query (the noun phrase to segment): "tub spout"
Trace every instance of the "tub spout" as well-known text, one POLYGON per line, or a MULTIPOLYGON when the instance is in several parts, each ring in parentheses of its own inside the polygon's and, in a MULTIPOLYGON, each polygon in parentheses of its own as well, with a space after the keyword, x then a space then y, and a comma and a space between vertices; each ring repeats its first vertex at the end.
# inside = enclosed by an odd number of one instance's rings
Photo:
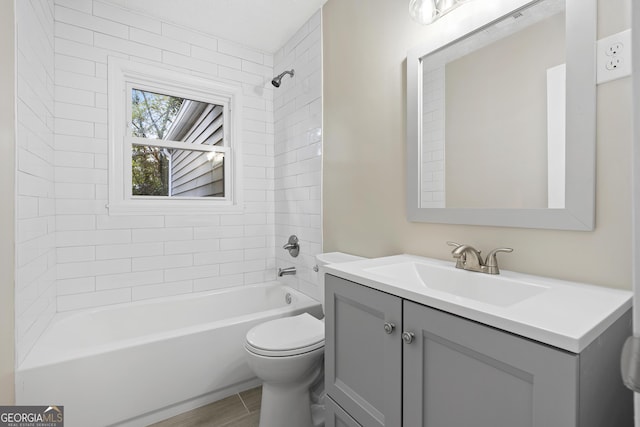
POLYGON ((281 277, 285 275, 295 275, 296 273, 296 268, 294 267, 289 267, 285 268, 279 268, 278 271, 278 277, 281 277))

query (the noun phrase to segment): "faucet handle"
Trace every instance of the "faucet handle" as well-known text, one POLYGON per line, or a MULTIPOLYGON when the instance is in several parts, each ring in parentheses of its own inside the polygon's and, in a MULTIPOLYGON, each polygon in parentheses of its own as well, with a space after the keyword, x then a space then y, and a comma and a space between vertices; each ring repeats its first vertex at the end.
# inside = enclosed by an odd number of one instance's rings
POLYGON ((300 249, 299 241, 296 235, 291 235, 288 240, 288 241, 283 247, 283 249, 287 250, 292 257, 297 257, 299 253, 300 249))
POLYGON ((458 268, 463 269, 466 258, 467 257, 463 254, 455 254, 456 250, 462 246, 464 245, 451 241, 447 241, 446 244, 455 248, 451 251, 455 259, 456 257, 456 268, 458 268))
POLYGON ((452 251, 454 258, 460 258, 461 255, 464 257, 464 254, 460 254, 460 255, 456 254, 456 250, 457 250, 463 246, 465 245, 461 244, 451 241, 447 241, 446 244, 455 248, 452 251))
POLYGON ((502 252, 509 253, 513 252, 513 248, 496 248, 489 253, 486 258, 485 265, 487 268, 487 273, 492 274, 499 274, 499 270, 498 265, 497 256, 496 256, 498 252, 502 252))

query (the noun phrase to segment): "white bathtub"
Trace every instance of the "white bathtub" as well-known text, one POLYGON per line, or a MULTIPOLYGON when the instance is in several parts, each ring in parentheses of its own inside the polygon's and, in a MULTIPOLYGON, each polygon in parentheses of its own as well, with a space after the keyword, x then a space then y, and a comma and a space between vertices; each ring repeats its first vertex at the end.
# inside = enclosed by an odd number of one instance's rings
POLYGON ((270 319, 308 312, 318 317, 322 314, 320 303, 275 281, 268 283, 94 309, 56 317, 16 372, 16 400, 19 405, 64 405, 65 427, 105 426, 115 424, 142 426, 227 396, 259 384, 245 361, 243 345, 246 333, 251 327, 270 319), (287 293, 293 296, 290 305, 285 301, 287 293))

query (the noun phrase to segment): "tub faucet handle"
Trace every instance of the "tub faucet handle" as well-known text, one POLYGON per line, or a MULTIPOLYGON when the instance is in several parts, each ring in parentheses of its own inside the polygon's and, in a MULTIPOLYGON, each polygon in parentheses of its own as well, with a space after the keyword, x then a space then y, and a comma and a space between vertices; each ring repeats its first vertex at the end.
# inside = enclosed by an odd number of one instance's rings
POLYGON ((297 257, 299 253, 300 248, 299 241, 296 235, 291 235, 288 240, 288 241, 283 247, 283 249, 288 250, 290 255, 293 257, 297 257))

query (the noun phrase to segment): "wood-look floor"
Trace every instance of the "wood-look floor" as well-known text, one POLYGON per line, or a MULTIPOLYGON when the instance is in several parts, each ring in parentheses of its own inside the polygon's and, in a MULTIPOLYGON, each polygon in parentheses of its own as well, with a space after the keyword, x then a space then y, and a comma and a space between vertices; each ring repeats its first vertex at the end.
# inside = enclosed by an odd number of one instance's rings
POLYGON ((242 392, 210 404, 178 415, 151 425, 150 427, 258 427, 261 401, 261 386, 253 389, 242 392))

